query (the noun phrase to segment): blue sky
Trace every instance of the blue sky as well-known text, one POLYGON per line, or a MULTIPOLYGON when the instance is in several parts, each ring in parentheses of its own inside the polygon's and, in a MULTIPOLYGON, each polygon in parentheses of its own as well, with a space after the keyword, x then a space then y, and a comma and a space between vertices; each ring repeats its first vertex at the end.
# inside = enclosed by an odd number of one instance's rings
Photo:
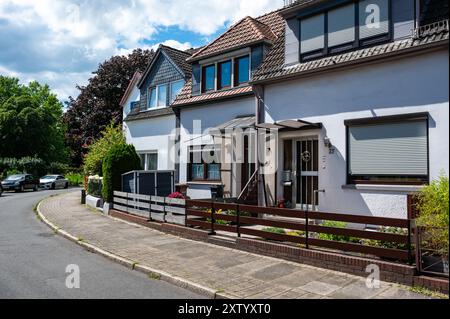
POLYGON ((0 0, 0 75, 16 76, 24 83, 35 80, 48 84, 61 100, 65 100, 70 96, 77 96, 78 92, 75 85, 85 85, 98 64, 114 55, 126 54, 137 48, 155 48, 161 43, 181 49, 186 49, 203 45, 214 39, 233 23, 248 15, 257 16, 281 7, 284 0, 118 0, 0 0))

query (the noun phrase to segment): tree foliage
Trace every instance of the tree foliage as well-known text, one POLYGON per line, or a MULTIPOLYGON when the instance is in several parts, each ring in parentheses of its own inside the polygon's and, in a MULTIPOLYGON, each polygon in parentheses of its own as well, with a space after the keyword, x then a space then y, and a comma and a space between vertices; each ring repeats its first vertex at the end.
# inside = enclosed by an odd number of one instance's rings
POLYGON ((67 105, 68 109, 64 117, 64 121, 67 125, 66 142, 70 148, 72 164, 75 166, 80 166, 86 151, 86 147, 101 136, 100 132, 112 122, 115 125, 119 125, 122 121, 122 110, 120 106, 120 102, 132 77, 136 71, 144 71, 153 55, 153 51, 143 50, 137 49, 127 56, 117 56, 99 65, 98 70, 94 72, 87 86, 79 87, 80 94, 76 99, 70 98, 67 105))
POLYGON ((134 146, 126 144, 119 144, 112 147, 104 159, 102 168, 103 170, 103 183, 102 192, 104 200, 108 202, 112 202, 113 196, 113 192, 116 190, 121 190, 121 178, 122 174, 135 170, 139 170, 141 166, 140 159, 134 147, 134 146))
POLYGON ((67 162, 67 152, 64 141, 64 133, 65 127, 62 122, 63 105, 51 91, 47 85, 42 85, 37 82, 31 82, 28 86, 20 85, 18 79, 0 76, 0 157, 8 158, 37 157, 48 163, 53 162, 67 162))
POLYGON ((97 175, 102 176, 102 166, 103 160, 111 148, 116 145, 125 144, 125 139, 122 131, 122 127, 120 126, 115 127, 112 123, 101 133, 102 137, 98 140, 89 146, 87 154, 84 159, 84 171, 86 175, 97 175))

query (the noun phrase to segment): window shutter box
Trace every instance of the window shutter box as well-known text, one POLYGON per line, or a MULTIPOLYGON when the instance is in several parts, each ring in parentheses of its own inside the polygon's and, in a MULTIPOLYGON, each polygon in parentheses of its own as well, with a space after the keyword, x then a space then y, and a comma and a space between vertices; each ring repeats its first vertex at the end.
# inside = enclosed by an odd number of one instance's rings
POLYGON ((359 175, 376 175, 399 176, 424 176, 428 175, 428 136, 427 131, 428 127, 426 121, 416 121, 401 123, 349 126, 349 173, 354 176, 359 175))

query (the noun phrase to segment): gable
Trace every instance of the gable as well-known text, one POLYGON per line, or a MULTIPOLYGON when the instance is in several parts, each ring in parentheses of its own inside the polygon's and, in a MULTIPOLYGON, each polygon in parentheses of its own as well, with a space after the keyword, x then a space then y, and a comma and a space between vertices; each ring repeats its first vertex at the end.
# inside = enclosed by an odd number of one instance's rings
POLYGON ((157 57, 155 61, 152 62, 153 65, 152 68, 145 78, 142 80, 141 91, 146 90, 151 87, 170 82, 179 80, 184 79, 184 75, 181 72, 170 60, 164 53, 160 52, 157 57))

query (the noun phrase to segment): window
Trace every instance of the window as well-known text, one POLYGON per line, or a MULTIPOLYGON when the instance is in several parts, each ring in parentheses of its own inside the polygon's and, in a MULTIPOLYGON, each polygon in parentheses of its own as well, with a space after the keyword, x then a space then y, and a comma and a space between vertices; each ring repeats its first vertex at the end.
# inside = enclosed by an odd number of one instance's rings
POLYGON ((301 52, 302 54, 324 49, 325 43, 325 14, 319 15, 304 19, 301 20, 301 52))
POLYGON ((150 88, 149 91, 149 109, 156 108, 157 106, 157 92, 156 88, 150 88))
POLYGON ((141 166, 143 170, 148 171, 154 171, 158 170, 158 154, 155 152, 149 152, 151 153, 147 153, 139 154, 139 155, 141 162, 141 166))
POLYGON ((360 17, 359 25, 360 23, 360 39, 365 39, 372 38, 376 36, 387 34, 389 31, 389 0, 365 0, 360 2, 360 8, 359 10, 360 14, 359 19, 360 17))
POLYGON ((328 47, 334 47, 354 42, 356 37, 355 32, 355 4, 351 4, 332 10, 328 14, 328 47))
POLYGON ((249 56, 243 56, 245 57, 236 58, 235 61, 235 86, 238 86, 246 83, 249 81, 250 71, 250 61, 249 56))
POLYGON ((158 91, 158 99, 157 97, 158 103, 158 107, 163 107, 167 106, 167 84, 165 84, 157 87, 158 91))
POLYGON ((170 104, 171 104, 174 102, 177 96, 181 91, 185 83, 184 80, 179 80, 181 81, 178 81, 171 83, 171 87, 170 104))
POLYGON ((227 61, 225 62, 219 63, 218 68, 218 76, 219 80, 218 89, 230 88, 231 86, 231 80, 232 66, 231 61, 227 61))
POLYGON ((428 182, 428 119, 426 115, 409 117, 403 120, 398 119, 382 122, 382 118, 373 124, 369 119, 366 123, 347 123, 348 137, 348 174, 350 183, 378 183, 423 184, 428 182))
POLYGON ((214 146, 199 146, 190 148, 189 181, 221 181, 221 168, 219 151, 215 150, 214 146))
POLYGON ((211 65, 203 68, 202 83, 203 87, 202 91, 204 92, 211 91, 215 90, 215 65, 211 65))
POLYGON ((362 0, 334 8, 322 13, 305 17, 300 19, 300 48, 301 62, 323 57, 325 55, 339 53, 350 50, 356 47, 362 47, 389 40, 390 38, 390 0, 362 0))

